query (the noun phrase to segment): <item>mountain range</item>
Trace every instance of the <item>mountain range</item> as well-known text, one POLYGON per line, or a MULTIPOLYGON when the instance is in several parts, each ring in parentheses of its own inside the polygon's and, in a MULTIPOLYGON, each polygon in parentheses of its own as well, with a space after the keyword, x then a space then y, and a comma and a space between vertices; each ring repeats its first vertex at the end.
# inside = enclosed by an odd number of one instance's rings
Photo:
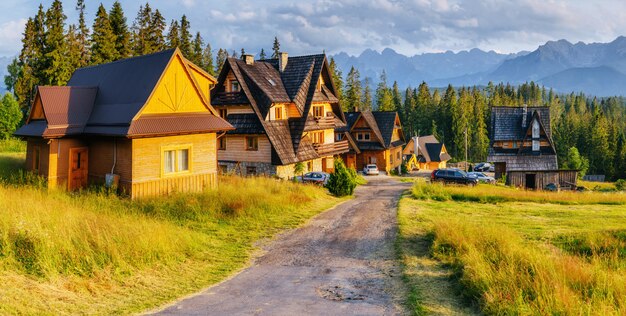
POLYGON ((492 51, 485 51, 478 49, 457 52, 427 53, 411 56, 402 55, 389 48, 384 49, 381 53, 369 49, 364 51, 358 56, 351 56, 343 52, 332 56, 345 77, 352 66, 359 70, 362 80, 368 77, 373 86, 379 79, 380 75, 385 69, 388 85, 396 81, 402 89, 408 86, 415 87, 425 80, 431 87, 460 86, 485 85, 490 81, 516 84, 533 81, 562 93, 577 92, 581 91, 592 95, 601 96, 626 95, 626 37, 621 36, 608 43, 571 43, 566 40, 549 41, 532 52, 524 51, 512 54, 502 54, 492 51))

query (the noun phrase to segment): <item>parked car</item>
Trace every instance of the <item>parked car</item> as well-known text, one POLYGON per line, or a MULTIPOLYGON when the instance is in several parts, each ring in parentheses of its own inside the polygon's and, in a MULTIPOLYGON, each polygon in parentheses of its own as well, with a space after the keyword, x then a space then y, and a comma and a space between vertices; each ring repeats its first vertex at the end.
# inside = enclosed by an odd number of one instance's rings
POLYGON ((304 174, 302 178, 302 182, 309 183, 313 183, 323 185, 325 185, 328 181, 330 175, 328 173, 322 172, 311 172, 304 174))
POLYGON ((489 163, 485 162, 484 163, 480 163, 474 166, 474 171, 477 172, 484 172, 491 171, 490 169, 494 167, 489 163))
POLYGON ((453 183, 460 184, 464 184, 472 186, 478 184, 478 179, 470 176, 465 172, 461 170, 457 169, 437 169, 431 173, 431 181, 434 182, 453 183))
POLYGON ((495 178, 488 176, 485 174, 481 172, 469 172, 468 175, 477 179, 479 182, 484 183, 495 184, 496 181, 495 178))
POLYGON ((369 164, 365 166, 363 170, 363 174, 368 175, 379 175, 379 171, 376 164, 369 164))

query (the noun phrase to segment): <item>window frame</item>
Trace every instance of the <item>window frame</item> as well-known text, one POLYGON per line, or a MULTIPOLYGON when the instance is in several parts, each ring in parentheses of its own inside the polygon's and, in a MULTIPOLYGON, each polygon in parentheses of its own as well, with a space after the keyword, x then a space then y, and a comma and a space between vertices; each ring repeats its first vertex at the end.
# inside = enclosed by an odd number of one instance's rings
POLYGON ((219 112, 220 117, 224 119, 226 119, 228 114, 228 109, 226 108, 222 108, 218 110, 219 112))
POLYGON ((241 87, 240 83, 236 80, 231 80, 229 83, 229 88, 230 92, 239 92, 241 91, 241 87), (236 87, 236 89, 233 88, 236 87))
POLYGON ((39 146, 33 146, 32 168, 33 171, 39 172, 41 167, 41 147, 39 146))
POLYGON ((312 106, 312 112, 314 117, 323 117, 325 116, 324 109, 324 105, 316 105, 312 106), (316 110, 317 112, 320 108, 321 110, 321 115, 316 115, 316 110))
POLYGON ((160 170, 161 174, 161 177, 168 177, 177 176, 185 174, 189 174, 193 172, 193 144, 178 144, 176 145, 165 145, 160 147, 161 166, 160 170), (174 171, 166 172, 166 164, 165 157, 166 153, 171 151, 175 152, 174 153, 174 171), (187 170, 180 170, 180 161, 179 163, 180 156, 180 152, 185 151, 183 150, 187 150, 187 170))
POLYGON ((274 119, 277 120, 282 120, 283 118, 283 107, 281 106, 276 106, 274 109, 274 119))
POLYGON ((245 150, 248 151, 258 151, 259 149, 259 143, 258 141, 259 137, 257 136, 245 136, 244 142, 245 150), (248 141, 250 139, 256 139, 255 144, 255 146, 250 147, 248 141))
POLYGON ((226 139, 226 135, 224 135, 218 138, 218 150, 226 150, 227 148, 226 139))
POLYGON ((357 131, 356 136, 357 141, 371 141, 371 136, 369 132, 358 132, 357 131))
POLYGON ((310 137, 313 144, 324 144, 325 142, 325 135, 324 131, 314 131, 310 133, 310 137), (317 139, 318 138, 320 139, 317 139))

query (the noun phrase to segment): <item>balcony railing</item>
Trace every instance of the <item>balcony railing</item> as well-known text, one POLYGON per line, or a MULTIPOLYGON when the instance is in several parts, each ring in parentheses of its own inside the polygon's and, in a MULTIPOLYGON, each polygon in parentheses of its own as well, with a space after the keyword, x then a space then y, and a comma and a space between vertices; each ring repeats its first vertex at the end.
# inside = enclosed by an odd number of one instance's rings
POLYGON ((245 102, 245 100, 244 95, 240 92, 220 92, 216 94, 215 93, 214 99, 213 101, 217 103, 223 103, 227 104, 240 103, 245 102))
POLYGON ((349 144, 347 140, 343 140, 341 141, 337 141, 333 143, 321 144, 313 144, 313 146, 316 151, 318 155, 323 156, 334 155, 344 153, 349 151, 349 144))

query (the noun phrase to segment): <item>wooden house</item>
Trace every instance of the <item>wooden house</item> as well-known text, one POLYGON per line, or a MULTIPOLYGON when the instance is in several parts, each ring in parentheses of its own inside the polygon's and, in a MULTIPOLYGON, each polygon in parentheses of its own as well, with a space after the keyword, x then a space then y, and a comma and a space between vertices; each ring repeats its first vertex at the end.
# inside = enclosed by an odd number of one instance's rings
POLYGON ((546 107, 493 107, 491 113, 490 146, 487 160, 495 164, 495 175, 497 179, 507 174, 507 184, 530 189, 543 189, 548 183, 553 183, 563 187, 576 187, 576 171, 568 170, 558 170, 556 150, 551 135, 550 109, 546 107))
POLYGON ((199 191, 216 186, 217 181, 216 134, 233 129, 210 104, 209 90, 216 79, 184 58, 177 48, 157 53, 79 69, 75 71, 66 86, 38 87, 26 124, 14 133, 27 141, 26 169, 47 178, 49 187, 60 187, 72 190, 82 188, 91 183, 117 182, 120 188, 133 198, 170 193, 176 191, 199 191))
POLYGON ((243 55, 242 59, 228 58, 221 70, 216 87, 212 93, 212 104, 227 121, 234 126, 235 130, 229 131, 218 141, 218 161, 222 171, 244 175, 270 175, 285 178, 293 177, 295 164, 302 163, 305 171, 321 171, 332 172, 334 164, 334 156, 348 151, 348 141, 335 141, 333 129, 345 126, 345 118, 340 108, 325 54, 289 57, 287 53, 280 53, 278 59, 257 60, 251 55, 243 55))
POLYGON ((397 112, 375 111, 365 111, 361 112, 345 112, 347 126, 335 129, 335 136, 337 140, 348 141, 350 148, 349 152, 342 155, 342 157, 347 166, 359 170, 363 169, 366 164, 376 164, 379 170, 388 173, 395 169, 399 171, 402 161, 402 147, 405 143, 404 135, 402 129, 401 123, 397 112))
POLYGON ((403 150, 403 154, 406 158, 407 161, 411 162, 412 167, 422 170, 435 170, 441 168, 446 168, 447 161, 451 159, 444 144, 439 142, 434 135, 429 135, 425 136, 416 136, 411 138, 403 150))

